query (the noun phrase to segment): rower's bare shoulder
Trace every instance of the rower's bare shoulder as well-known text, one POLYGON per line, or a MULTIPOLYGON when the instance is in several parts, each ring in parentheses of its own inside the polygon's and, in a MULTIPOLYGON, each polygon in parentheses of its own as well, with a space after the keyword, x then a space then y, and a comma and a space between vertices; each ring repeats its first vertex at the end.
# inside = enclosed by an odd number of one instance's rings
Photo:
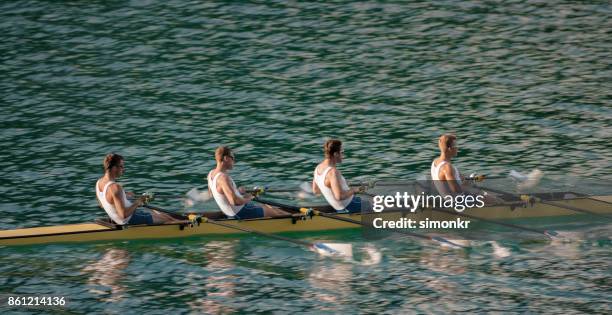
POLYGON ((123 187, 118 183, 114 182, 110 184, 108 188, 110 192, 114 194, 122 191, 123 189, 123 187))
POLYGON ((322 172, 323 169, 324 171, 324 165, 322 161, 321 163, 320 163, 315 167, 315 171, 317 174, 321 174, 322 172))
POLYGON ((231 179, 229 175, 225 173, 220 173, 219 178, 218 176, 218 181, 219 181, 224 185, 230 185, 230 179, 231 179))
POLYGON ((442 165, 440 169, 445 172, 452 171, 452 164, 449 162, 447 162, 442 165))
POLYGON ((438 166, 439 162, 439 159, 441 158, 435 158, 432 163, 433 163, 434 166, 438 166))
POLYGON ((341 175, 339 170, 336 167, 332 167, 329 172, 330 173, 328 173, 331 178, 335 178, 339 176, 340 175, 341 175))

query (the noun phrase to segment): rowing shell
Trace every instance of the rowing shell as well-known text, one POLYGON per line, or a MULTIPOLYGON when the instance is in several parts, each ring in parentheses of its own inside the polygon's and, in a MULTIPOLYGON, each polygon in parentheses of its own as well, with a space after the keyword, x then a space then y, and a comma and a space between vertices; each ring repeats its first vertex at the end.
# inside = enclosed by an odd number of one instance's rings
MULTIPOLYGON (((184 220, 175 222, 153 225, 140 225, 118 226, 101 221, 77 224, 7 230, 0 231, 0 245, 19 245, 82 242, 149 239, 181 238, 198 236, 233 235, 245 233, 234 229, 197 220, 184 220)), ((591 212, 608 215, 612 213, 612 196, 600 196, 596 197, 581 197, 555 201, 556 205, 540 203, 528 204, 521 206, 513 205, 495 206, 469 209, 464 212, 473 216, 487 219, 506 220, 575 215, 581 215, 569 209, 570 207, 587 209, 591 212)), ((293 214, 284 217, 264 218, 245 220, 228 219, 224 220, 217 220, 240 227, 268 233, 305 232, 327 231, 358 228, 357 224, 316 215, 293 214)), ((427 218, 438 220, 451 219, 455 216, 450 214, 424 210, 408 215, 416 220, 427 218)), ((361 221, 361 214, 337 214, 336 216, 361 221)), ((389 212, 389 218, 404 216, 407 213, 389 212)))

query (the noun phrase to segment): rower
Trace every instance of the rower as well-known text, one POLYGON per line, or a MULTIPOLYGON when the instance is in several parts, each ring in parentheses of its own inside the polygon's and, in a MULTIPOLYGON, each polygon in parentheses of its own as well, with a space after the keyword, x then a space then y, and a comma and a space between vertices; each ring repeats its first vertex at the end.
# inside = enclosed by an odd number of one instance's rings
POLYGON ((285 216, 290 214, 279 208, 254 202, 253 200, 254 196, 250 194, 246 194, 244 187, 237 188, 235 183, 228 172, 233 169, 235 162, 235 155, 229 147, 225 146, 219 146, 215 152, 216 168, 210 171, 207 177, 209 193, 213 196, 217 204, 223 213, 230 218, 245 219, 249 219, 266 217, 285 216))
MULTIPOLYGON (((481 189, 471 186, 469 181, 465 182, 465 178, 451 162, 452 158, 457 156, 458 150, 456 142, 456 136, 452 134, 443 134, 438 141, 438 146, 440 150, 440 156, 433 161, 431 167, 431 177, 434 185, 438 193, 443 196, 449 195, 468 194, 474 195, 483 193, 481 189)), ((503 202, 504 200, 490 194, 484 193, 485 196, 484 202, 488 205, 491 205, 503 202)))
POLYGON ((119 225, 134 224, 155 224, 175 220, 167 214, 161 213, 155 211, 151 212, 140 209, 136 209, 143 205, 145 200, 145 196, 136 199, 134 203, 130 202, 127 197, 133 198, 134 194, 130 192, 125 192, 120 184, 114 182, 124 174, 125 165, 123 156, 114 153, 106 154, 103 162, 105 173, 96 183, 96 195, 98 203, 106 212, 110 218, 114 223, 119 225))
POLYGON ((355 195, 360 192, 360 188, 349 188, 347 183, 341 172, 337 169, 337 165, 343 161, 344 152, 341 141, 336 139, 330 139, 325 142, 324 147, 324 160, 314 169, 314 176, 312 184, 312 189, 315 194, 322 194, 329 204, 338 212, 343 212, 356 213, 361 211, 361 198, 355 195))
POLYGON ((440 150, 440 156, 433 161, 431 167, 431 177, 437 190, 441 195, 458 194, 462 192, 461 183, 462 185, 462 177, 456 167, 451 162, 452 158, 456 156, 458 152, 458 148, 456 142, 456 136, 452 134, 443 134, 438 141, 438 146, 440 150))

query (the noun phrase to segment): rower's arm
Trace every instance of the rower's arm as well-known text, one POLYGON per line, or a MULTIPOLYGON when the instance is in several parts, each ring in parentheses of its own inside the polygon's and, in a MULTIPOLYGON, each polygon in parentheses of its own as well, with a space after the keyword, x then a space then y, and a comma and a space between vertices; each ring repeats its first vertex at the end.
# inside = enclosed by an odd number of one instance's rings
POLYGON ((216 183, 220 183, 221 189, 223 193, 226 197, 229 203, 234 206, 246 204, 253 199, 252 194, 244 198, 241 197, 236 194, 230 181, 228 177, 224 174, 223 176, 222 174, 216 183))
POLYGON ((328 173, 328 177, 332 192, 336 200, 341 200, 346 199, 354 195, 354 189, 350 189, 345 191, 342 188, 339 180, 338 171, 337 169, 333 169, 328 173))
POLYGON ((123 190, 118 184, 114 184, 109 187, 115 208, 117 210, 117 214, 122 218, 125 218, 133 214, 133 213, 138 207, 142 205, 141 199, 137 199, 130 207, 126 207, 123 201, 123 190))
POLYGON ((450 163, 446 163, 446 164, 442 166, 440 174, 439 179, 447 181, 447 183, 450 189, 453 194, 462 192, 462 190, 460 186, 457 181, 461 181, 461 178, 455 178, 455 175, 452 167, 450 163))

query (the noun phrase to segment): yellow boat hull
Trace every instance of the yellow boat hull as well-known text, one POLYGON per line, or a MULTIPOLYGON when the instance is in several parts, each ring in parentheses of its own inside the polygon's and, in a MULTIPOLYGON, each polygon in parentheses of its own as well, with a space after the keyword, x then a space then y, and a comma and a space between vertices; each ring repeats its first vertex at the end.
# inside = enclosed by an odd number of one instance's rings
MULTIPOLYGON (((0 231, 0 245, 18 245, 83 242, 147 239, 179 238, 196 236, 233 235, 245 233, 234 229, 205 222, 191 224, 184 222, 155 225, 137 225, 119 229, 96 223, 87 223, 67 225, 7 230, 0 231)), ((495 220, 506 220, 575 215, 580 215, 575 211, 564 208, 566 206, 584 209, 594 213, 609 215, 612 211, 612 196, 600 196, 602 197, 583 198, 555 201, 560 206, 538 203, 524 207, 499 206, 468 209, 465 213, 478 217, 495 220)), ((360 225, 315 215, 316 216, 298 217, 266 218, 247 220, 223 220, 222 222, 245 228, 267 233, 299 232, 340 230, 361 227, 360 225)), ((391 219, 407 215, 411 218, 418 220, 427 218, 435 220, 451 219, 458 217, 450 214, 426 210, 415 213, 403 213, 396 212, 382 213, 386 218, 391 219)), ((361 221, 361 214, 337 214, 341 217, 361 221)))

